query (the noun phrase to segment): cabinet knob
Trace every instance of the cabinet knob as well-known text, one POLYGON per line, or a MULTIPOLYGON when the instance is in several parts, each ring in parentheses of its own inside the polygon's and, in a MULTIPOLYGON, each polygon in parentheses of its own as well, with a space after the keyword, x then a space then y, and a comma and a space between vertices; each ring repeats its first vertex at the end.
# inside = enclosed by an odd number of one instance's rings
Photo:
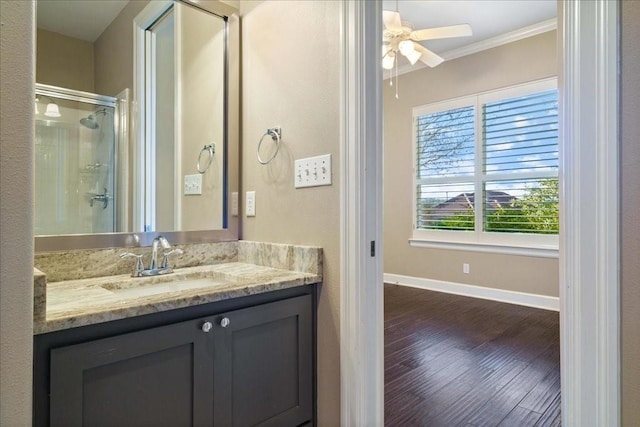
POLYGON ((208 333, 212 328, 212 323, 207 321, 208 322, 203 323, 202 327, 201 328, 203 332, 208 333))
POLYGON ((223 328, 225 328, 229 326, 230 322, 229 318, 224 317, 224 318, 221 319, 220 324, 223 328))

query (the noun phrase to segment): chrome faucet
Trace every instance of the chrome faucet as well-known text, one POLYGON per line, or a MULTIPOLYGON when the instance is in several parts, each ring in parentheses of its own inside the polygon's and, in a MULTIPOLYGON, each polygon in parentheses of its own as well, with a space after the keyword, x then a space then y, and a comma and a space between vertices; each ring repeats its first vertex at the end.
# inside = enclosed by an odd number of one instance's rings
POLYGON ((155 237, 152 243, 152 252, 151 259, 149 267, 149 270, 158 270, 158 264, 157 260, 158 254, 158 249, 160 245, 164 249, 170 249, 171 247, 167 239, 160 235, 155 237))
POLYGON ((152 276, 173 273, 173 268, 169 265, 168 258, 170 255, 183 253, 182 249, 173 249, 164 252, 161 264, 158 264, 158 251, 161 246, 164 250, 171 249, 171 246, 167 240, 167 239, 162 236, 157 236, 152 243, 152 250, 150 263, 148 268, 145 269, 142 260, 143 255, 126 252, 120 255, 121 259, 132 257, 136 257, 136 263, 132 277, 152 276))

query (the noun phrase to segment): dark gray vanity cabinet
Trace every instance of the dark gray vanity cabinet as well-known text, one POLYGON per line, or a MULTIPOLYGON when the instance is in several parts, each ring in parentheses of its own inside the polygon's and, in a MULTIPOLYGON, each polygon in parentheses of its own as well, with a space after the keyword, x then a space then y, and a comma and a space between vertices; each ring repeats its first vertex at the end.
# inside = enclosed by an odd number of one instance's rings
POLYGON ((218 325, 228 323, 227 327, 217 327, 213 330, 216 348, 214 352, 214 397, 215 403, 214 426, 297 426, 312 419, 312 395, 313 367, 310 298, 300 297, 228 313, 217 319, 218 325))
POLYGON ((51 353, 50 420, 52 426, 171 426, 213 425, 213 412, 210 402, 213 379, 213 341, 198 327, 204 322, 195 320, 54 349, 51 353))
POLYGON ((216 303, 210 304, 212 313, 188 320, 63 346, 49 345, 49 381, 34 388, 34 425, 46 425, 45 418, 51 426, 295 426, 314 422, 314 315, 313 292, 303 295, 227 311, 215 311, 216 303), (48 388, 48 405, 42 402, 42 390, 48 388), (48 406, 48 417, 37 415, 48 406))

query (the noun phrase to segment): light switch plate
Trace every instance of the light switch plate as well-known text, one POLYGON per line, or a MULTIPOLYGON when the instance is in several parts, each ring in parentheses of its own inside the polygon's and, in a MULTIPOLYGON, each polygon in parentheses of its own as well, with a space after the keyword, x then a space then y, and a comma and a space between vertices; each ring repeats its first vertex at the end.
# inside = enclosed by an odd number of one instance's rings
POLYGON ((246 210, 246 216, 249 217, 255 217, 256 215, 256 198, 255 200, 256 192, 254 191, 247 191, 246 194, 246 204, 245 202, 246 210))
POLYGON ((202 174, 193 174, 191 175, 184 175, 184 195, 202 195, 202 174))
POLYGON ((231 215, 236 217, 238 216, 239 206, 238 192, 232 192, 231 195, 231 215))
POLYGON ((331 162, 331 155, 329 154, 319 156, 306 158, 295 160, 295 173, 294 182, 295 188, 299 188, 332 185, 331 177, 332 175, 331 162))

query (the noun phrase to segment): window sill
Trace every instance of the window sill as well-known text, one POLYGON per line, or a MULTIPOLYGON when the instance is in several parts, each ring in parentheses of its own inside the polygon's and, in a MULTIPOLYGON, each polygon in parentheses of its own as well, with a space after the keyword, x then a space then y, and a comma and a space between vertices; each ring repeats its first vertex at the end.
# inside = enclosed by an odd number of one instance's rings
POLYGON ((559 251, 557 247, 545 246, 523 246, 509 245, 490 243, 462 242, 438 241, 412 238, 408 240, 411 247, 416 247, 442 249, 490 253, 524 256, 547 258, 559 258, 559 251))

